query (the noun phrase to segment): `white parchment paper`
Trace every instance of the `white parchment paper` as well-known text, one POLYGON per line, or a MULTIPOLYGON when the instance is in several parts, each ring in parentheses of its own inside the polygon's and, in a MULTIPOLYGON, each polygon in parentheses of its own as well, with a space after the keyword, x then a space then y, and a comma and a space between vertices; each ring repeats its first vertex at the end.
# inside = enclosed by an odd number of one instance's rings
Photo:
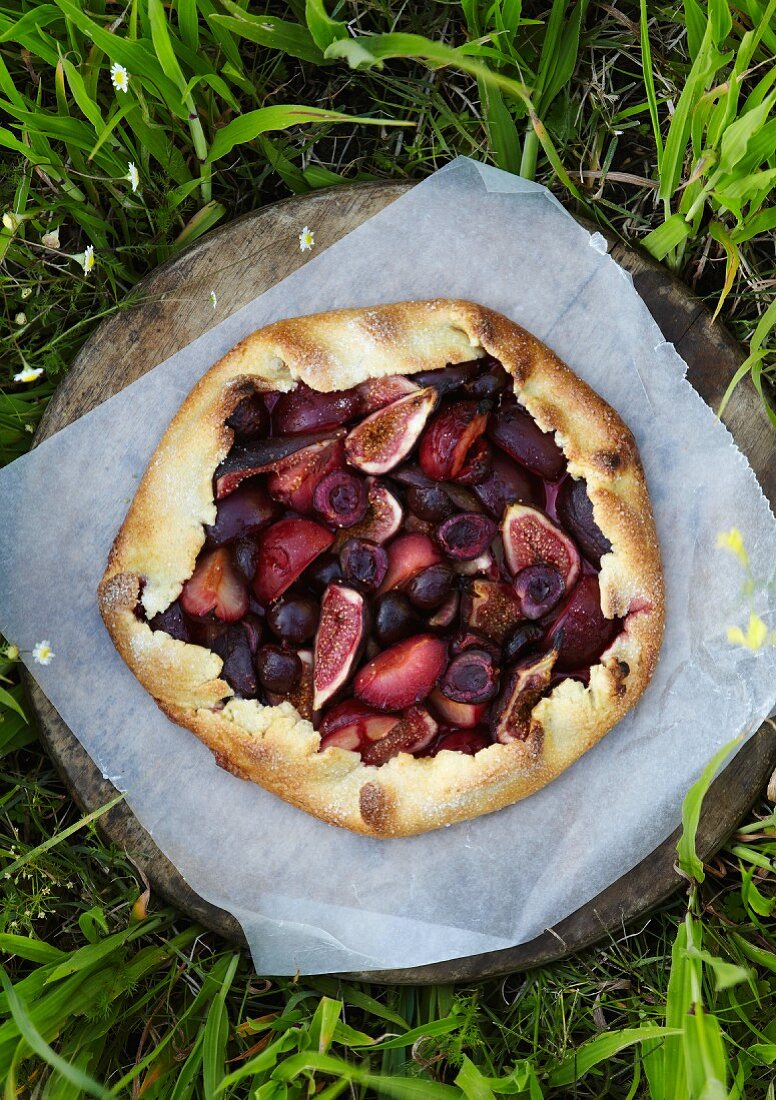
MULTIPOLYGON (((754 732, 776 701, 773 648, 753 653, 726 643, 726 626, 747 621, 736 561, 715 549, 716 534, 735 525, 743 532, 756 576, 772 581, 776 555, 776 525, 752 471, 721 424, 684 378, 685 364, 662 336, 625 273, 543 188, 461 157, 115 397, 0 472, 0 629, 24 651, 46 637, 57 654, 51 666, 31 668, 52 703, 155 840, 199 895, 233 913, 245 931, 258 972, 282 974, 404 967, 508 947, 529 940, 588 901, 654 849, 678 825, 682 796, 715 750, 734 735, 754 732), (667 631, 658 670, 639 706, 592 751, 542 792, 494 815, 415 838, 379 842, 330 827, 219 769, 195 736, 167 721, 119 658, 99 618, 94 594, 111 544, 144 469, 175 410, 198 377, 242 336, 278 318, 333 308, 439 296, 469 297, 503 312, 538 335, 620 412, 637 437, 652 496, 667 579, 667 631)), ((776 626, 776 587, 758 608, 771 630, 776 626)))

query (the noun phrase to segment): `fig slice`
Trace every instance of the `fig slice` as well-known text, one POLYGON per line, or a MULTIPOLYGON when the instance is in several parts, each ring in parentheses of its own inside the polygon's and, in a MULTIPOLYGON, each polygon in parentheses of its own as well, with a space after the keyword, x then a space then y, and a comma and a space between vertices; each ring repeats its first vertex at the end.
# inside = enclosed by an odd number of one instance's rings
POLYGON ((430 745, 437 733, 438 727, 436 722, 428 711, 424 708, 413 706, 406 710, 399 721, 386 736, 366 746, 361 753, 363 764, 372 765, 381 765, 401 752, 417 753, 430 745))
POLYGON ((341 471, 345 463, 344 447, 341 439, 327 439, 314 443, 281 462, 267 479, 267 489, 271 497, 297 512, 304 514, 312 512, 317 486, 336 471, 341 471))
POLYGON ((601 557, 612 550, 611 543, 601 531, 594 519, 592 503, 587 493, 587 486, 585 480, 568 477, 562 482, 556 500, 556 510, 559 522, 573 536, 586 558, 596 567, 600 567, 601 557))
POLYGON ((464 512, 450 517, 437 528, 437 540, 447 556, 455 561, 471 561, 485 554, 497 531, 495 522, 485 515, 464 512))
POLYGON ((535 474, 550 481, 558 480, 566 472, 565 456, 556 442, 552 432, 544 432, 529 413, 521 405, 504 403, 491 417, 488 432, 491 439, 512 458, 535 474))
POLYGON ((447 724, 457 729, 470 729, 479 725, 484 721, 488 708, 488 703, 473 704, 457 702, 445 696, 439 688, 435 688, 430 695, 428 701, 434 712, 447 724))
POLYGON ((487 411, 482 411, 479 403, 475 401, 462 401, 443 408, 431 421, 422 438, 419 451, 419 462, 422 470, 428 477, 438 481, 445 481, 457 477, 463 468, 470 448, 484 434, 488 420, 487 411))
POLYGON ((345 440, 345 449, 349 462, 366 473, 377 475, 386 473, 400 463, 413 448, 438 400, 436 391, 430 387, 416 391, 374 412, 350 431, 345 440))
POLYGON ((528 505, 514 503, 506 509, 502 523, 502 536, 506 562, 511 574, 516 575, 531 565, 544 564, 554 566, 561 574, 567 591, 571 590, 580 573, 580 556, 573 542, 546 514, 528 505))
POLYGON ((520 603, 511 586, 503 582, 474 577, 469 583, 462 600, 462 619, 472 630, 481 632, 500 645, 515 625, 521 618, 520 603))
MULTIPOLYGON (((295 437, 281 437, 264 440, 246 445, 234 446, 215 472, 215 496, 219 500, 233 492, 246 478, 284 468, 284 461, 310 445, 321 442, 321 435, 304 435, 295 437)), ((343 428, 338 433, 329 433, 325 438, 330 439, 344 436, 345 432, 343 428)))
POLYGON ((599 581, 597 575, 585 575, 580 580, 561 610, 546 632, 547 637, 561 636, 560 649, 557 665, 559 671, 569 671, 582 668, 596 662, 622 629, 622 619, 606 619, 601 608, 599 581))
POLYGON ((215 523, 204 527, 209 546, 218 546, 237 538, 257 532, 267 525, 275 515, 275 506, 263 487, 254 484, 241 487, 218 503, 215 523))
POLYGON ((350 528, 364 519, 368 509, 367 487, 363 479, 349 471, 342 469, 337 469, 325 474, 315 487, 313 497, 314 508, 330 525, 342 528, 350 528))
POLYGON ((402 375, 392 375, 367 380, 356 387, 360 402, 359 410, 362 416, 366 416, 418 390, 419 386, 402 375))
POLYGON ((368 485, 367 495, 368 505, 367 514, 363 520, 338 535, 336 549, 340 549, 347 539, 357 537, 382 545, 400 531, 405 512, 396 497, 383 483, 375 479, 367 479, 368 485))
POLYGON ((393 588, 402 586, 417 573, 440 562, 442 558, 434 542, 428 535, 418 532, 411 532, 399 536, 387 546, 388 560, 388 570, 380 590, 381 594, 393 588))
POLYGON ((429 694, 443 670, 446 662, 446 645, 441 639, 429 634, 423 634, 401 641, 377 656, 360 670, 354 679, 354 693, 359 700, 384 711, 394 711, 403 710, 421 701, 429 694))
POLYGON ((442 694, 457 703, 477 704, 489 702, 498 693, 498 671, 490 654, 486 651, 470 648, 453 659, 447 668, 439 686, 442 694))
POLYGON ((240 619, 248 610, 249 599, 247 587, 243 576, 236 568, 226 547, 221 547, 200 557, 192 575, 184 584, 180 599, 184 611, 188 614, 201 617, 213 612, 216 617, 226 622, 233 622, 240 619))
POLYGON ((505 744, 519 740, 526 740, 531 732, 532 725, 531 716, 533 709, 550 686, 553 671, 558 655, 558 648, 552 648, 548 652, 526 660, 513 669, 499 698, 494 706, 491 718, 491 728, 496 741, 505 744))
POLYGON ((313 672, 314 693, 313 706, 316 711, 345 684, 362 650, 365 639, 365 605, 363 596, 353 588, 334 583, 327 588, 322 599, 320 619, 314 645, 313 672))
POLYGON ((272 423, 275 434, 293 434, 317 432, 339 427, 355 417, 360 411, 360 397, 356 389, 340 391, 320 392, 300 381, 295 388, 282 394, 277 401, 272 413, 272 423))
POLYGON ((257 556, 256 574, 253 581, 253 590, 258 600, 265 606, 277 599, 301 574, 314 559, 332 545, 334 537, 327 529, 309 519, 289 518, 277 522, 260 534, 257 556))
POLYGON ((435 756, 444 751, 453 751, 473 756, 483 749, 489 747, 492 742, 484 731, 472 729, 455 729, 445 733, 438 741, 430 755, 435 756))

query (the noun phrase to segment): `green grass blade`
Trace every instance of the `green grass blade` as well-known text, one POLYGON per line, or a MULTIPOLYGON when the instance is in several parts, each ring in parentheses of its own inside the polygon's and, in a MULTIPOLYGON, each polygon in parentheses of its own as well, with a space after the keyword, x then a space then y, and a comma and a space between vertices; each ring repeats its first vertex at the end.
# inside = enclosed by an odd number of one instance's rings
POLYGON ((643 76, 655 144, 657 173, 660 179, 663 150, 663 146, 655 87, 649 31, 647 0, 640 0, 640 40, 643 76))
POLYGON ((305 0, 305 20, 311 36, 318 49, 323 52, 334 42, 348 37, 348 31, 346 23, 331 18, 327 13, 325 0, 305 0))
POLYGON ((256 16, 244 11, 229 0, 221 0, 231 15, 217 14, 212 17, 212 21, 228 29, 238 36, 268 48, 278 50, 316 65, 325 64, 323 53, 307 30, 297 24, 272 16, 256 16))
POLYGON ((736 737, 728 742, 717 751, 704 768, 700 777, 689 789, 683 801, 682 814, 682 833, 677 844, 677 851, 679 867, 690 879, 702 883, 705 876, 702 862, 696 852, 696 836, 703 801, 720 766, 736 746, 741 743, 741 737, 736 737))
POLYGON ((555 1068, 550 1071, 548 1079, 551 1086, 558 1087, 576 1082, 594 1067, 607 1060, 620 1051, 634 1045, 681 1034, 679 1029, 666 1028, 655 1025, 646 1025, 638 1028, 625 1029, 605 1034, 586 1043, 561 1061, 555 1068))
POLYGON ((676 213, 671 216, 660 226, 647 235, 641 242, 642 246, 657 260, 663 260, 674 249, 688 239, 692 231, 692 226, 687 222, 682 214, 676 213))

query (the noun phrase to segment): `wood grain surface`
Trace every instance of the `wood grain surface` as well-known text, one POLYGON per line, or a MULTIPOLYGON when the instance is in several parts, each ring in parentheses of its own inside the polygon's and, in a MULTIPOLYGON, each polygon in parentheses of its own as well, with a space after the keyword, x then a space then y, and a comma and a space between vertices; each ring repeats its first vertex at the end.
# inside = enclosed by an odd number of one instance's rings
MULTIPOLYGON (((406 192, 411 184, 381 183, 336 188, 286 200, 246 215, 210 234, 152 273, 138 288, 140 303, 109 318, 91 337, 53 397, 34 440, 35 445, 124 388, 222 319, 302 266, 307 258, 298 248, 297 236, 305 224, 314 227, 317 253, 406 192), (210 305, 210 291, 217 293, 217 310, 210 305)), ((364 973, 350 976, 380 982, 417 983, 473 980, 543 964, 585 947, 658 904, 682 884, 674 869, 676 833, 640 864, 581 909, 533 941, 508 950, 399 971, 364 973)), ((683 285, 645 255, 610 240, 611 255, 632 274, 636 286, 668 341, 672 341, 688 364, 689 381, 714 408, 743 357, 740 347, 683 285)), ((157 893, 232 942, 245 942, 235 918, 198 897, 124 805, 118 805, 101 818, 98 825, 111 841, 127 851, 157 893)), ((721 845, 752 803, 776 763, 776 736, 766 723, 714 783, 705 804, 698 835, 699 851, 707 857, 721 845)), ((24 677, 46 746, 78 805, 92 811, 115 797, 115 789, 102 775, 30 676, 24 677)), ((757 474, 769 500, 776 503, 776 445, 766 417, 750 384, 737 388, 724 419, 757 474)))

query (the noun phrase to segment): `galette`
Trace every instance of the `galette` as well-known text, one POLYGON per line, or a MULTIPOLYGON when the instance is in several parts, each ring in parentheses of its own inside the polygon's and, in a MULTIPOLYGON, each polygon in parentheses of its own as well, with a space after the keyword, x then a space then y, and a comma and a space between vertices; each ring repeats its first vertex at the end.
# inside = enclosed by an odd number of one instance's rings
POLYGON ((637 702, 653 674, 663 634, 664 592, 659 549, 645 479, 634 439, 616 412, 536 338, 501 314, 469 301, 438 299, 342 310, 279 321, 249 335, 202 377, 173 419, 154 453, 114 544, 98 591, 101 613, 120 655, 169 718, 190 730, 212 750, 218 764, 330 824, 380 838, 420 833, 500 809, 548 784, 605 735, 637 702))

